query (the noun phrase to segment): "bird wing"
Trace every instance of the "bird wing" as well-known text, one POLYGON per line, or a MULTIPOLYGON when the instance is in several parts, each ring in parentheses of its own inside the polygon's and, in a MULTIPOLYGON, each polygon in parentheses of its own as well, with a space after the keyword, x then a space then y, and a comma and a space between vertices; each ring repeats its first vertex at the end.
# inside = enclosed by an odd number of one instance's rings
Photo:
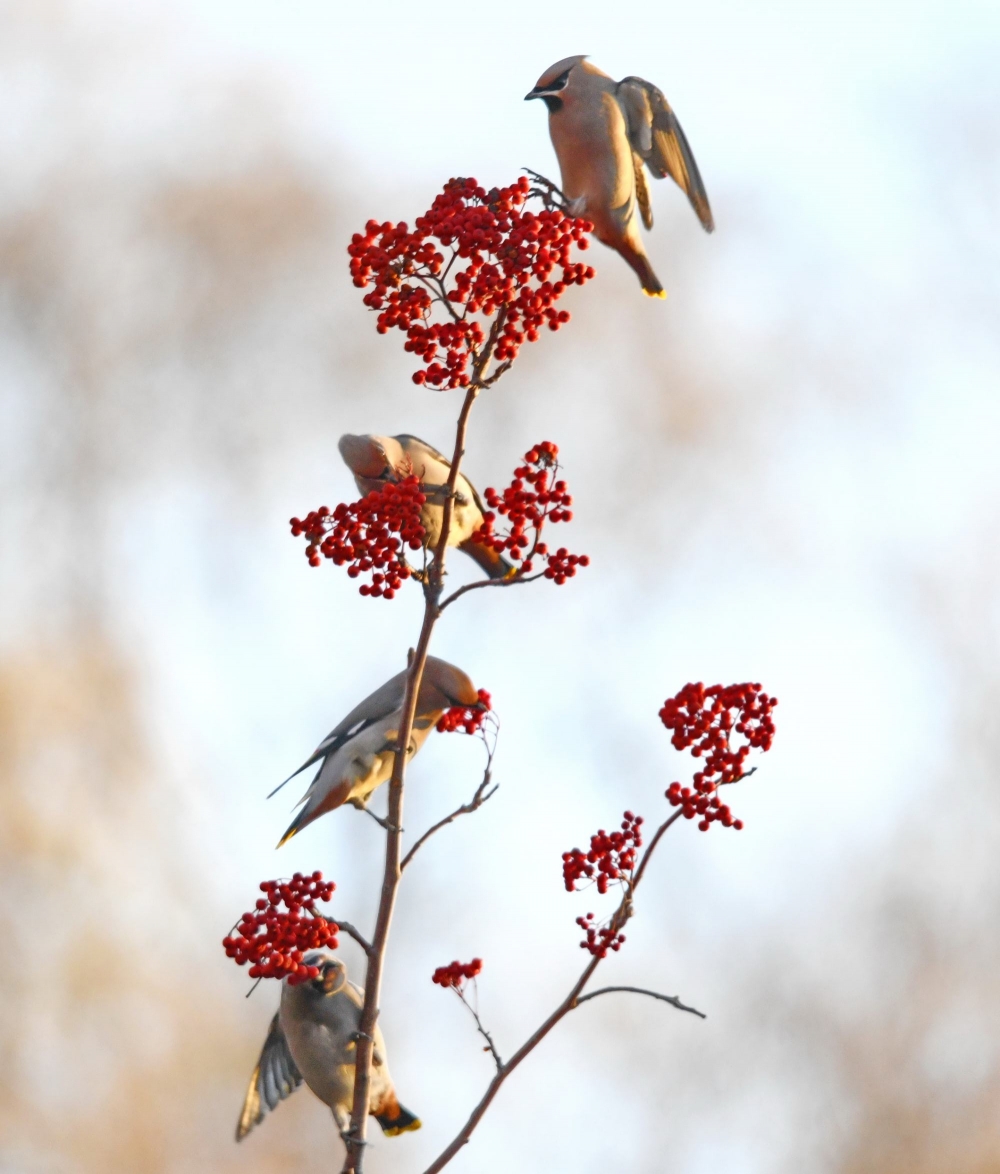
POLYGON ((648 187, 646 181, 643 158, 633 149, 632 153, 636 195, 645 229, 650 230, 653 226, 653 216, 648 187))
POLYGON ((313 753, 300 767, 278 785, 268 796, 269 799, 288 782, 317 761, 328 756, 399 708, 404 701, 406 672, 403 671, 381 686, 360 703, 326 736, 313 753))
POLYGON ((260 1124, 268 1110, 274 1110, 280 1101, 291 1095, 303 1080, 289 1050, 286 1038, 279 1024, 279 1017, 277 1012, 271 1022, 260 1057, 251 1077, 236 1131, 236 1140, 241 1141, 255 1125, 260 1124))
POLYGON ((450 459, 423 440, 411 434, 398 434, 394 438, 406 452, 416 446, 424 449, 432 458, 441 462, 446 468, 450 469, 451 465, 450 459))
POLYGON ((658 178, 670 176, 686 194, 705 230, 711 232, 715 227, 706 191, 692 152, 679 122, 662 92, 655 85, 631 75, 618 83, 616 94, 626 119, 629 139, 633 149, 658 178))
MULTIPOLYGON (((431 460, 438 462, 443 466, 443 473, 440 485, 443 486, 446 482, 451 469, 451 459, 426 442, 411 434, 400 434, 394 438, 399 442, 405 453, 412 458, 414 451, 424 450, 424 454, 431 460)), ((459 478, 466 483, 481 511, 482 506, 475 489, 461 473, 459 478)), ((443 494, 431 494, 432 500, 436 498, 443 502, 443 494)), ((422 482, 425 491, 434 483, 422 482)))
MULTIPOLYGON (((413 446, 421 446, 432 459, 438 461, 450 472, 452 460, 426 442, 410 434, 401 434, 395 437, 405 451, 409 451, 413 446)), ((480 513, 485 509, 477 490, 467 479, 464 474, 460 473, 458 478, 465 482, 480 513)))
MULTIPOLYGON (((458 544, 459 549, 471 557, 491 579, 501 579, 507 577, 514 569, 509 561, 488 547, 474 542, 468 537, 458 544)), ((451 460, 428 444, 416 437, 409 434, 402 434, 394 437, 407 452, 415 445, 423 447, 432 459, 439 461, 449 471, 451 467, 451 460)), ((464 474, 460 474, 459 481, 464 489, 469 492, 479 516, 472 522, 477 530, 486 508, 477 489, 464 474)))

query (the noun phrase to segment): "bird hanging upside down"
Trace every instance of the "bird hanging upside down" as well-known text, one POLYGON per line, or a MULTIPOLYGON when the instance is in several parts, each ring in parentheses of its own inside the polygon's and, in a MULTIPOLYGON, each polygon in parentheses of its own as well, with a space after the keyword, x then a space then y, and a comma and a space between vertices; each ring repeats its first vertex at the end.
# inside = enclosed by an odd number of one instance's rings
MULTIPOLYGON (((340 439, 338 447, 345 462, 354 474, 359 491, 366 494, 390 481, 395 481, 412 474, 418 478, 427 500, 421 512, 421 521, 425 531, 424 545, 433 552, 440 540, 447 483, 451 468, 451 460, 427 443, 410 434, 392 436, 344 434, 340 439)), ((460 473, 456 482, 448 545, 457 547, 476 561, 490 579, 502 579, 513 571, 511 564, 489 546, 472 541, 471 535, 483 524, 483 504, 474 486, 460 473)))
MULTIPOLYGON (((331 1109, 342 1137, 348 1133, 353 1103, 356 1045, 365 993, 347 978, 345 964, 323 950, 308 954, 303 962, 321 968, 317 979, 291 987, 286 978, 282 983, 280 1006, 271 1023, 258 1063, 251 1077, 236 1132, 236 1141, 240 1141, 303 1082, 331 1109)), ((369 1108, 387 1137, 421 1128, 420 1120, 399 1104, 387 1066, 385 1046, 381 1031, 375 1025, 369 1108)))
POLYGON ((588 62, 583 54, 561 60, 544 72, 524 100, 542 99, 548 108, 550 134, 561 170, 562 191, 568 202, 568 213, 591 220, 597 239, 619 252, 635 271, 647 296, 667 296, 644 251, 636 219, 637 204, 646 229, 652 228, 653 219, 644 166, 660 179, 669 174, 687 195, 706 232, 715 229, 708 198, 694 158, 680 124, 659 88, 633 75, 617 82, 588 62))

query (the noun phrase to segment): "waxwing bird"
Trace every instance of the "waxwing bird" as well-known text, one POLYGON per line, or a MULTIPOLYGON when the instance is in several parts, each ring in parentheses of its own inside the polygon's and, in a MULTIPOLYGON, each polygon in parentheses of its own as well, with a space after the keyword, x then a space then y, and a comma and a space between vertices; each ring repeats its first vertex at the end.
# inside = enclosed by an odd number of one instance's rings
MULTIPOLYGON (((391 777, 405 695, 407 669, 389 680, 353 709, 327 736, 308 759, 273 791, 272 796, 291 779, 316 762, 322 763, 301 802, 301 809, 278 843, 279 848, 302 829, 322 815, 346 803, 363 810, 372 792, 391 777)), ((481 707, 476 688, 463 670, 436 657, 428 656, 421 682, 410 740, 406 752, 408 759, 416 754, 445 710, 453 706, 481 707)))
POLYGON ((667 296, 645 253, 636 218, 637 204, 646 228, 651 229, 653 220, 644 166, 660 179, 668 175, 685 191, 705 231, 712 232, 714 224, 703 182, 681 126, 659 88, 633 75, 617 82, 587 61, 585 54, 563 59, 546 70, 524 100, 541 98, 548 108, 550 134, 560 167, 562 191, 568 201, 570 213, 592 221, 597 239, 620 253, 638 275, 647 296, 667 296))
MULTIPOLYGON (((346 434, 340 438, 338 447, 345 462, 354 474, 359 491, 365 494, 379 488, 388 480, 397 480, 412 474, 418 477, 427 500, 421 512, 421 521, 426 532, 425 546, 433 551, 440 539, 447 482, 451 467, 450 460, 427 443, 412 435, 402 434, 393 437, 346 434)), ((447 545, 457 547, 474 559, 490 579, 502 578, 513 570, 512 565, 494 550, 471 540, 471 535, 483 524, 483 505, 478 493, 464 475, 459 474, 447 545)))
MULTIPOLYGON (((251 1077, 236 1131, 236 1141, 240 1141, 292 1092, 304 1081, 314 1094, 331 1109, 342 1136, 349 1130, 353 1101, 356 1043, 365 993, 347 978, 345 964, 324 950, 308 954, 303 962, 321 968, 317 979, 292 987, 283 979, 279 1009, 272 1021, 258 1062, 251 1077)), ((421 1128, 420 1120, 399 1104, 388 1069, 384 1039, 376 1024, 368 1110, 388 1137, 421 1128)))

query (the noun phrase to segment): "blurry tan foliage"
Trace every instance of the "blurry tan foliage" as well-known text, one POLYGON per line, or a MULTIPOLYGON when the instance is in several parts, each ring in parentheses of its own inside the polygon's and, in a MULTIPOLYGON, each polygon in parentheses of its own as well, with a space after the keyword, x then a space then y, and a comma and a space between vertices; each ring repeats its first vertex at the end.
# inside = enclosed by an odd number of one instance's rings
MULTIPOLYGON (((6 955, 0 1016, 0 1170, 324 1170, 337 1138, 303 1093, 242 1150, 230 1140, 250 1050, 228 988, 212 977, 217 944, 193 935, 185 910, 201 896, 183 861, 182 803, 153 754, 141 711, 142 653, 115 624, 108 539, 120 493, 163 464, 199 461, 243 490, 260 474, 260 445, 292 443, 295 413, 320 404, 330 371, 351 356, 351 344, 329 338, 346 281, 335 280, 348 219, 329 180, 280 143, 280 113, 255 123, 236 101, 208 104, 211 116, 139 151, 101 142, 99 99, 123 49, 63 6, 6 5, 0 65, 41 78, 46 97, 2 151, 0 174, 28 176, 0 192, 0 335, 17 377, 3 394, 18 422, 17 441, 4 441, 0 534, 15 558, 5 558, 0 715, 3 802, 0 925, 6 955), (136 832, 152 823, 164 848, 156 855, 136 832)), ((746 943, 750 966, 733 990, 732 1020, 752 1024, 734 1050, 647 1056, 665 1074, 644 1105, 651 1139, 662 1131, 665 1100, 684 1115, 676 1136, 688 1146, 729 1112, 783 1138, 762 1168, 865 1174, 981 1174, 1000 1169, 1000 954, 994 918, 1000 889, 993 861, 963 855, 963 838, 1000 815, 995 785, 1000 689, 994 662, 950 665, 976 712, 958 733, 951 777, 915 811, 893 858, 867 869, 864 886, 838 911, 820 910, 805 951, 780 946, 782 938, 746 943), (866 964, 860 973, 840 974, 825 918, 845 918, 866 964), (774 1086, 780 1109, 768 1123, 757 1119, 760 1082, 774 1086), (960 778, 966 797, 949 810, 940 796, 960 778), (704 1097, 726 1064, 722 1105, 704 1097)), ((768 365, 792 360, 781 337, 757 370, 757 383, 724 390, 734 415, 706 415, 694 360, 683 351, 683 321, 673 328, 674 363, 624 321, 632 302, 601 332, 630 336, 647 383, 671 386, 662 399, 621 394, 615 406, 619 428, 669 435, 674 465, 664 487, 677 503, 705 460, 739 478, 733 445, 748 461, 766 432, 768 365)), ((684 1149, 666 1154, 658 1141, 644 1168, 682 1170, 684 1149)), ((957 631, 949 648, 967 650, 976 634, 957 631)))

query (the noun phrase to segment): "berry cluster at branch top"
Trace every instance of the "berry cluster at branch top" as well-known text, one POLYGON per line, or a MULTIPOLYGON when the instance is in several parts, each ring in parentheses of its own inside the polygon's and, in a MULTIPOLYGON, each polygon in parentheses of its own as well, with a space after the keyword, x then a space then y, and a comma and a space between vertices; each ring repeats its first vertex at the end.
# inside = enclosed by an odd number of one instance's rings
POLYGON ((475 361, 490 338, 494 344, 494 357, 503 364, 513 361, 524 341, 535 341, 543 325, 555 331, 570 318, 554 305, 569 286, 582 284, 594 276, 593 268, 571 260, 572 245, 586 250, 591 223, 548 208, 533 212, 522 207, 531 196, 529 180, 522 177, 512 186, 487 191, 471 178, 450 179, 425 215, 417 217, 413 226, 368 220, 364 233, 355 233, 348 248, 351 275, 357 288, 374 287, 362 298, 365 305, 378 314, 377 331, 383 334, 395 327, 406 334, 405 350, 418 356, 423 366, 413 374, 413 382, 439 388, 465 387, 470 383, 469 361, 475 361), (473 316, 494 320, 488 326, 473 316))
POLYGON ((321 556, 339 566, 347 563, 347 573, 352 579, 371 572, 371 583, 362 583, 359 589, 361 595, 392 599, 404 580, 413 573, 405 558, 404 545, 412 550, 421 549, 426 533, 421 521, 421 511, 426 500, 417 477, 412 475, 397 482, 387 482, 358 501, 349 504, 341 503, 331 512, 325 505, 309 513, 305 519, 291 518, 290 524, 293 537, 304 535, 307 541, 306 553, 310 566, 320 566, 321 556))
POLYGON ((678 750, 690 749, 692 756, 705 759, 703 768, 693 776, 693 788, 683 787, 676 781, 665 792, 672 806, 680 806, 687 820, 700 814, 699 829, 706 832, 714 821, 741 831, 744 821, 734 818, 729 807, 721 802, 717 791, 720 786, 733 784, 745 777, 744 767, 751 748, 766 752, 771 748, 775 731, 772 713, 779 700, 761 691, 761 684, 749 683, 706 687, 700 682, 686 684, 674 697, 667 699, 659 713, 663 726, 672 731, 671 744, 678 750), (733 736, 743 739, 743 744, 733 748, 733 736))
POLYGON ((479 707, 454 706, 446 710, 436 724, 436 730, 440 732, 453 732, 462 728, 466 734, 473 735, 478 732, 492 708, 490 693, 483 689, 479 689, 477 693, 479 701, 479 707))
POLYGON ((576 919, 576 923, 585 931, 586 936, 584 941, 580 942, 580 947, 586 949, 594 956, 601 959, 605 958, 609 950, 618 952, 626 940, 624 934, 616 933, 610 925, 601 927, 594 924, 594 913, 588 913, 585 917, 581 916, 576 919))
POLYGON ((484 522, 471 539, 504 555, 515 565, 517 577, 532 573, 535 557, 547 560, 543 576, 560 585, 576 574, 577 567, 587 567, 590 561, 588 555, 572 555, 563 547, 551 553, 547 544, 540 540, 546 522, 558 523, 572 521, 572 500, 565 481, 558 479, 558 447, 551 442, 543 441, 525 453, 524 464, 515 469, 511 484, 500 494, 490 486, 483 495, 488 508, 483 514, 484 522), (504 533, 498 533, 495 528, 498 513, 507 519, 504 533))
POLYGON ((319 948, 337 949, 339 926, 316 912, 315 901, 329 901, 336 886, 332 882, 324 882, 320 871, 307 876, 297 872, 286 882, 276 880, 261 882, 260 889, 266 896, 257 900, 255 910, 243 914, 233 934, 224 938, 222 944, 228 957, 235 959, 238 965, 250 964, 249 975, 253 978, 288 978, 289 985, 297 985, 318 977, 319 968, 303 964, 303 952, 319 948))
POLYGON ((470 962, 465 964, 455 961, 446 966, 436 968, 432 976, 432 982, 445 988, 452 987, 459 991, 466 980, 473 979, 481 972, 483 963, 481 959, 475 958, 470 962))
POLYGON ((591 837, 590 850, 585 853, 577 848, 562 854, 564 883, 567 891, 576 891, 578 883, 596 878, 598 893, 605 894, 611 881, 630 880, 636 864, 636 851, 642 844, 641 832, 642 818, 626 810, 621 825, 621 830, 608 833, 602 829, 591 837))

